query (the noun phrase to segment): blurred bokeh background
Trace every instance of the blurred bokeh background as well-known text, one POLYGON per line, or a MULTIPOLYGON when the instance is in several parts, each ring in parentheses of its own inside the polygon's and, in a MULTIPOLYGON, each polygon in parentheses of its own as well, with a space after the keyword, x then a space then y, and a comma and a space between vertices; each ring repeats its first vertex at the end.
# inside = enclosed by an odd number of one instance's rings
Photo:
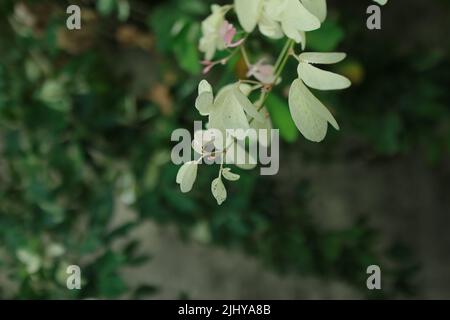
MULTIPOLYGON (((0 298, 41 299, 64 298, 236 298, 334 299, 351 298, 450 298, 450 58, 449 54, 450 4, 448 0, 391 0, 382 10, 382 30, 371 31, 366 28, 366 10, 371 1, 329 0, 330 14, 322 28, 308 35, 308 51, 347 51, 349 59, 335 67, 354 82, 349 90, 321 95, 341 125, 340 132, 331 132, 323 144, 311 144, 301 137, 290 118, 285 96, 290 82, 295 76, 295 61, 291 61, 283 82, 266 103, 276 128, 281 130, 280 173, 274 177, 260 176, 258 171, 242 173, 241 181, 230 186, 228 200, 219 208, 208 189, 216 170, 206 167, 192 193, 183 196, 174 180, 178 169, 170 160, 172 130, 182 127, 193 130, 193 121, 200 118, 193 106, 198 82, 202 79, 198 43, 201 22, 209 13, 210 0, 177 0, 21 1, 1 0, 0 11, 0 298), (77 3, 82 9, 82 30, 69 32, 66 27, 66 7, 77 3), (373 263, 382 269, 382 291, 366 290, 366 268, 373 263), (67 265, 79 265, 82 270, 82 291, 66 289, 67 265)), ((214 69, 207 77, 210 82, 221 86, 246 73, 239 56, 230 65, 214 69)), ((265 39, 255 34, 248 43, 249 52, 279 52, 284 43, 265 39)))

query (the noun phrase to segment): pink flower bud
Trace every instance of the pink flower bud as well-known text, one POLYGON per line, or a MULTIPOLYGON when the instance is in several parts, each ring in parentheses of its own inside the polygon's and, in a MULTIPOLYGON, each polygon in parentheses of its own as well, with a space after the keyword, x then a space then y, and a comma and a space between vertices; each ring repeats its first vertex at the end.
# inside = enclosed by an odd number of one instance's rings
POLYGON ((274 66, 269 64, 265 64, 263 59, 261 59, 255 64, 250 66, 247 76, 249 77, 253 76, 254 77, 261 82, 265 84, 270 84, 274 82, 275 80, 275 74, 274 66))
POLYGON ((242 44, 244 40, 245 39, 241 39, 233 43, 233 39, 235 36, 237 32, 236 28, 230 23, 226 20, 225 20, 220 30, 220 34, 224 41, 225 45, 225 47, 229 48, 233 48, 238 46, 242 44))

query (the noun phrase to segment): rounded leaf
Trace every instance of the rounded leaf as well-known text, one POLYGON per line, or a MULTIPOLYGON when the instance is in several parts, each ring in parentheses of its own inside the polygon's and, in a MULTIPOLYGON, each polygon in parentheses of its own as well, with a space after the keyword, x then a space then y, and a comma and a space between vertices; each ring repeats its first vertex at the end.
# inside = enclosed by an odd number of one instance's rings
MULTIPOLYGON (((243 102, 239 101, 236 96, 236 92, 233 87, 231 87, 220 91, 214 103, 214 106, 211 111, 209 120, 211 127, 209 128, 214 128, 223 131, 227 129, 241 129, 245 130, 249 129, 249 124, 246 116, 244 110, 244 106, 240 104, 243 102)), ((248 98, 241 93, 244 98, 248 100, 248 98)), ((251 104, 250 100, 247 102, 251 104)))
POLYGON ((198 110, 200 114, 205 116, 209 114, 213 106, 213 99, 214 99, 211 85, 205 80, 203 80, 199 83, 198 90, 198 96, 195 102, 195 106, 197 110, 198 110))
POLYGON ((232 173, 230 168, 226 168, 222 170, 222 176, 226 179, 230 181, 236 181, 240 179, 240 175, 233 173, 232 173))
POLYGON ((315 142, 320 142, 325 138, 329 122, 337 129, 339 128, 337 122, 329 111, 307 88, 300 79, 296 79, 291 86, 289 94, 289 108, 293 119, 297 127, 304 137, 309 140, 315 142))
POLYGON ((308 52, 300 54, 299 59, 304 62, 314 64, 334 64, 340 62, 346 58, 346 54, 345 53, 333 52, 308 52))
POLYGON ((347 88, 351 86, 350 80, 345 77, 329 71, 322 70, 316 67, 304 62, 300 62, 298 68, 298 73, 299 77, 303 80, 306 85, 312 88, 320 90, 338 90, 347 88))
POLYGON ((226 200, 227 196, 227 192, 221 178, 217 178, 212 181, 211 188, 212 193, 218 204, 219 205, 220 205, 226 200))
POLYGON ((203 80, 199 83, 198 88, 198 95, 200 95, 205 92, 213 93, 213 91, 212 87, 207 80, 203 80))
POLYGON ((176 182, 180 185, 181 191, 184 193, 191 191, 197 177, 197 174, 198 164, 196 161, 192 161, 184 164, 183 165, 179 170, 176 178, 176 182))

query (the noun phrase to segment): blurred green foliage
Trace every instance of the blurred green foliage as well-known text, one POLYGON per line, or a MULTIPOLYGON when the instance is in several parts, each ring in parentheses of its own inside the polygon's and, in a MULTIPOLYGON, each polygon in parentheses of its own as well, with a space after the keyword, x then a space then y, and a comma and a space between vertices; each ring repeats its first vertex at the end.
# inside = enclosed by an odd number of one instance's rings
MULTIPOLYGON (((232 186, 230 200, 220 208, 206 192, 214 172, 206 167, 191 195, 182 195, 174 181, 178 167, 170 163, 170 133, 177 127, 191 128, 196 115, 192 106, 198 82, 201 78, 197 45, 201 21, 208 13, 208 1, 178 0, 149 3, 144 1, 101 0, 82 3, 92 15, 87 33, 80 38, 72 38, 65 30, 65 1, 28 1, 19 13, 20 21, 16 21, 18 4, 12 1, 2 1, 0 16, 0 267, 16 286, 13 298, 87 298, 142 297, 153 293, 158 289, 148 284, 131 291, 120 276, 121 268, 147 262, 149 253, 140 251, 138 242, 129 238, 137 226, 150 219, 159 223, 175 225, 183 238, 243 251, 257 257, 267 265, 280 271, 319 275, 328 279, 338 278, 360 287, 366 280, 365 267, 386 258, 391 267, 385 269, 390 286, 383 291, 383 298, 413 292, 409 277, 416 267, 407 251, 394 244, 389 253, 380 253, 376 245, 379 234, 363 220, 356 221, 352 227, 337 231, 323 230, 313 218, 307 204, 311 196, 307 181, 288 182, 245 172, 239 184, 232 186), (65 286, 65 267, 70 264, 79 264, 83 271, 83 291, 68 291, 65 286), (141 76, 135 69, 144 69, 151 81, 163 84, 164 90, 147 95, 134 88, 141 76), (113 227, 111 222, 116 213, 126 207, 135 210, 137 215, 132 222, 113 227), (154 39, 151 49, 142 39, 154 39), (128 58, 129 51, 137 55, 138 59, 128 58), (149 60, 154 69, 143 68, 149 60), (37 260, 38 270, 29 271, 37 260), (40 16, 34 22, 27 14, 40 16), (120 30, 128 36, 124 39, 118 36, 120 30), (122 29, 132 24, 136 29, 122 29), (54 247, 63 249, 55 255, 54 247)), ((405 59, 385 54, 375 46, 360 47, 353 42, 361 36, 351 24, 351 17, 332 15, 330 21, 308 38, 310 51, 344 49, 351 53, 351 61, 340 68, 356 83, 350 93, 339 98, 333 95, 324 96, 337 110, 347 129, 335 134, 319 148, 300 140, 285 103, 283 88, 271 95, 267 102, 275 127, 280 128, 284 153, 300 147, 310 159, 328 158, 353 134, 362 140, 360 145, 382 157, 425 149, 430 160, 435 163, 448 156, 450 137, 448 56, 427 52, 405 59)), ((238 56, 232 63, 211 73, 210 78, 217 83, 225 84, 241 73, 238 56)), ((261 40, 248 43, 250 53, 261 47, 281 50, 282 43, 275 42, 266 43, 261 40)), ((288 67, 285 83, 295 75, 295 65, 288 67)), ((0 297, 11 297, 10 291, 4 290, 0 297)))

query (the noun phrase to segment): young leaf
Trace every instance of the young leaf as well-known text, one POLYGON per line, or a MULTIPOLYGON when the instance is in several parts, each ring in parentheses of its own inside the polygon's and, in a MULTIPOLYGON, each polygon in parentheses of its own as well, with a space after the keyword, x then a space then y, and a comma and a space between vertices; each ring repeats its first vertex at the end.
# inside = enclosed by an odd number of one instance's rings
POLYGON ((195 102, 195 106, 197 110, 198 110, 200 114, 205 116, 209 114, 210 113, 213 106, 213 91, 211 86, 206 80, 202 80, 199 85, 198 88, 198 96, 195 102))
POLYGON ((182 193, 186 193, 192 190, 193 185, 195 182, 197 175, 197 171, 198 165, 196 161, 192 161, 184 164, 179 170, 176 178, 176 182, 181 185, 180 186, 182 193))
POLYGON ((240 176, 238 174, 232 173, 230 168, 226 168, 222 170, 222 176, 226 179, 230 181, 236 181, 240 179, 240 176))
POLYGON ((219 205, 220 205, 226 200, 227 196, 227 192, 221 178, 217 178, 212 181, 211 188, 212 193, 218 204, 219 205))

